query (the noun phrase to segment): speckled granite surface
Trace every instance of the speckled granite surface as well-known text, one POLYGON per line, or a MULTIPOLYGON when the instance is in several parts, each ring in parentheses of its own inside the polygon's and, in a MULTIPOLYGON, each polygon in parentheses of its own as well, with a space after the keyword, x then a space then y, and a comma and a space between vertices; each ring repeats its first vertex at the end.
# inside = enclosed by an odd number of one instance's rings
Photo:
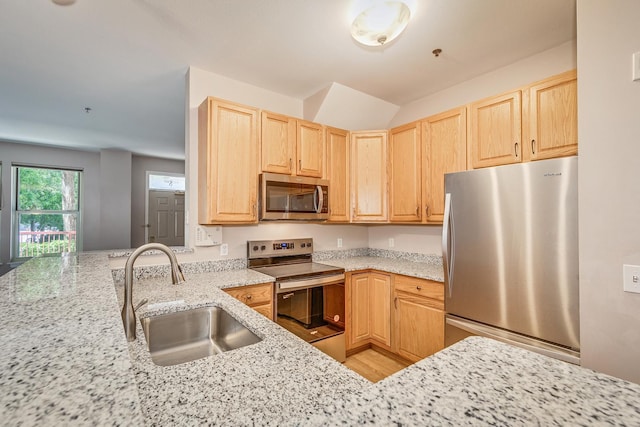
POLYGON ((369 269, 374 269, 391 273, 401 274, 426 279, 440 282, 444 282, 444 274, 442 264, 440 258, 435 258, 429 262, 416 262, 401 258, 393 258, 369 256, 364 257, 342 258, 336 258, 323 260, 320 262, 344 268, 347 271, 353 271, 369 269))
POLYGON ((0 425, 141 425, 143 421, 137 388, 119 315, 119 311, 106 256, 82 254, 78 256, 48 257, 34 259, 0 277, 0 425))
MULTIPOLYGON (((185 284, 173 285, 163 279, 143 280, 134 284, 134 303, 146 297, 150 301, 137 312, 141 317, 202 306, 220 306, 240 321, 263 340, 259 343, 210 357, 170 367, 156 366, 150 358, 141 326, 137 324, 137 340, 129 345, 144 413, 148 423, 155 425, 199 424, 262 425, 297 425, 299 421, 313 416, 336 400, 341 400, 369 386, 369 382, 220 290, 238 285, 268 282, 271 278, 250 270, 238 270, 188 276, 185 284), (161 303, 177 302, 164 307, 161 303)), ((124 291, 119 284, 117 290, 120 299, 124 291)))
POLYGON ((631 383, 485 338, 471 337, 411 366, 359 393, 326 408, 323 415, 317 414, 305 420, 304 425, 365 425, 456 426, 464 425, 479 426, 513 426, 640 425, 640 385, 631 383))
MULTIPOLYGON (((134 304, 146 297, 150 301, 137 312, 144 316, 208 305, 221 306, 264 340, 259 343, 211 357, 171 367, 158 367, 150 360, 141 326, 137 323, 138 340, 127 344, 123 332, 117 299, 122 297, 122 283, 112 284, 107 254, 82 254, 78 257, 44 258, 33 260, 0 278, 0 425, 358 425, 640 425, 640 386, 483 338, 470 338, 373 385, 223 292, 224 288, 266 282, 270 277, 245 269, 187 275, 187 283, 172 286, 166 278, 138 280, 133 289, 134 304)), ((437 280, 437 268, 428 263, 368 257, 337 260, 350 269, 373 268, 437 280)))

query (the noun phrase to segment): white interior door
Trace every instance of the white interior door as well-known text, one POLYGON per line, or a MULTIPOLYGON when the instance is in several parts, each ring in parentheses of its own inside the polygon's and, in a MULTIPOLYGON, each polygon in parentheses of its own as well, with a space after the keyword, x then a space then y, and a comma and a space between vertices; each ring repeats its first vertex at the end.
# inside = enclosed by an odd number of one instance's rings
POLYGON ((184 198, 184 192, 180 192, 156 190, 149 190, 149 210, 148 214, 149 222, 149 227, 148 242, 155 242, 162 243, 169 246, 184 246, 184 207, 185 203, 184 198))

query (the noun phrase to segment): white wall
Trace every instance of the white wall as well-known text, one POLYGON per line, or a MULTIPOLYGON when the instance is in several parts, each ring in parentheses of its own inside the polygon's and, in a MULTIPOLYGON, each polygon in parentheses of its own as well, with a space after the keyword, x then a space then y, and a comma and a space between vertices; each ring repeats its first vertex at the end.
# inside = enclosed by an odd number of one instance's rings
MULTIPOLYGON (((441 254, 441 227, 417 225, 391 226, 359 226, 356 233, 347 240, 345 236, 352 226, 316 225, 311 228, 313 235, 293 224, 284 230, 275 224, 261 223, 260 225, 245 227, 239 226, 223 227, 223 242, 230 244, 229 257, 220 257, 218 248, 198 248, 192 259, 216 259, 246 256, 246 240, 269 238, 279 238, 281 232, 285 237, 310 236, 317 240, 316 249, 334 249, 337 237, 343 237, 345 247, 368 247, 389 250, 388 239, 394 236, 395 244, 393 250, 429 254, 441 254), (352 246, 348 243, 354 241, 363 246, 352 246)), ((304 102, 192 67, 187 77, 187 153, 186 157, 187 181, 187 198, 189 221, 197 224, 197 162, 195 156, 197 152, 197 108, 208 95, 280 113, 315 120, 321 112, 324 120, 333 120, 323 104, 330 97, 332 103, 336 100, 329 96, 331 87, 319 92, 304 102), (314 116, 303 117, 303 111, 314 116)), ((495 95, 576 67, 576 42, 568 42, 559 46, 442 91, 401 107, 388 127, 396 126, 459 106, 488 96, 495 95)), ((334 95, 347 103, 361 103, 363 99, 360 95, 341 90, 334 95)), ((352 122, 342 122, 332 125, 356 131, 358 117, 352 122)), ((189 242, 193 242, 194 227, 189 227, 189 242)), ((329 124, 319 119, 322 124, 329 124)))
POLYGON ((406 225, 377 225, 369 227, 369 247, 377 249, 394 250, 394 251, 441 255, 442 251, 441 241, 442 233, 442 227, 434 225, 422 225, 418 226, 406 225), (394 239, 394 246, 391 248, 389 239, 394 239))
POLYGON ((576 41, 570 41, 551 49, 454 86, 406 105, 402 106, 391 122, 390 127, 397 126, 473 102, 491 96, 499 94, 556 74, 576 68, 576 41))
MULTIPOLYGON (((401 107, 389 127, 394 127, 457 107, 490 96, 499 94, 556 74, 576 68, 576 42, 568 42, 533 56, 454 86, 401 107)), ((388 239, 396 234, 394 250, 430 254, 441 254, 441 226, 407 226, 375 226, 369 228, 369 248, 390 249, 388 239)))
MULTIPOLYGON (((192 67, 187 76, 187 98, 186 159, 188 222, 188 246, 193 246, 195 229, 197 222, 197 108, 208 95, 290 116, 303 118, 303 101, 272 92, 192 67)), ((368 247, 368 229, 363 226, 306 224, 300 223, 264 223, 256 225, 244 226, 222 226, 222 240, 229 245, 229 254, 221 257, 219 247, 195 248, 193 254, 180 256, 180 261, 229 259, 246 257, 246 240, 252 240, 297 237, 313 237, 316 250, 327 250, 337 248, 337 238, 343 238, 343 249, 368 247)))
POLYGON ((137 247, 145 243, 145 233, 146 201, 147 197, 146 190, 146 171, 184 174, 185 168, 185 164, 184 160, 174 160, 143 156, 133 155, 131 169, 131 247, 137 247))
POLYGON ((579 0, 577 4, 578 65, 579 183, 581 331, 582 364, 587 367, 640 383, 640 294, 623 293, 622 264, 627 263, 640 265, 640 166, 640 81, 631 82, 632 53, 640 51, 640 2, 633 0, 602 1, 598 0, 579 0))

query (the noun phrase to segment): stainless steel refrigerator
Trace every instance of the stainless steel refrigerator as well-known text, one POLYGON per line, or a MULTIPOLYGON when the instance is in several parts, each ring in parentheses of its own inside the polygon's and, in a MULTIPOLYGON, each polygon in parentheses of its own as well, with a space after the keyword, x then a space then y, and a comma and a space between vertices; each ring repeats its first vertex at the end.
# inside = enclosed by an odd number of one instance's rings
POLYGON ((579 365, 580 355, 578 257, 577 176, 577 156, 448 174, 445 178, 445 212, 442 243, 445 274, 445 341, 447 346, 469 335, 487 336, 579 365))

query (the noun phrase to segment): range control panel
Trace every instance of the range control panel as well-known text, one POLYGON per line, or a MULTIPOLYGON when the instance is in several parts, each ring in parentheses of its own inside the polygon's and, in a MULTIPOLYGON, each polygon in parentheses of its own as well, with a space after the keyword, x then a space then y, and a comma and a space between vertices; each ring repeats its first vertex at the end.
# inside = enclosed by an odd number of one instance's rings
POLYGON ((270 240, 247 241, 247 251, 249 259, 284 256, 312 254, 313 250, 313 238, 304 238, 302 239, 270 240))

